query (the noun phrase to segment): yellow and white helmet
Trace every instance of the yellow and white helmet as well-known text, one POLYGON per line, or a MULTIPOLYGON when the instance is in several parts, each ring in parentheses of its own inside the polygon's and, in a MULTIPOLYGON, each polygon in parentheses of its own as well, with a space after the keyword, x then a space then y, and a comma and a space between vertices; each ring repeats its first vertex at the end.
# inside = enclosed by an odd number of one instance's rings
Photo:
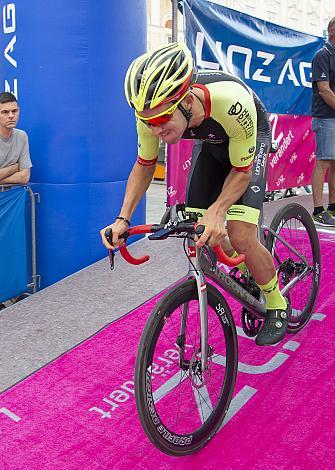
POLYGON ((142 55, 133 61, 129 67, 125 79, 125 94, 129 105, 139 112, 149 108, 151 109, 164 103, 177 100, 187 93, 188 88, 190 87, 195 70, 191 53, 185 44, 177 43, 172 43, 168 45, 142 55))

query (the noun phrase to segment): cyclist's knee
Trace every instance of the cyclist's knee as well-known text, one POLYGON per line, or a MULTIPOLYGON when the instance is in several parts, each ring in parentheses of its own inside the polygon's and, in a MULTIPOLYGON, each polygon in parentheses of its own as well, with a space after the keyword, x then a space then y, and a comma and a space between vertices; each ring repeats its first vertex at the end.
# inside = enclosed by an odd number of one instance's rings
POLYGON ((236 252, 242 254, 246 254, 250 250, 255 248, 255 244, 258 244, 256 227, 255 227, 250 224, 240 223, 236 224, 230 224, 229 236, 230 242, 236 252))
POLYGON ((246 237, 238 236, 230 239, 231 243, 231 244, 236 252, 240 254, 246 254, 251 248, 252 250, 253 243, 246 237))

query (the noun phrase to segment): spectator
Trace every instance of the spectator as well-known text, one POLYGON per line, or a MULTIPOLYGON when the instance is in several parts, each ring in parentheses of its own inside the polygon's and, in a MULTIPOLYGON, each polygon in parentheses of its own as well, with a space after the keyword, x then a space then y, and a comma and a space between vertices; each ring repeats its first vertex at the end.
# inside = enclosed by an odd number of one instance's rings
POLYGON ((23 185, 27 184, 30 178, 30 169, 32 165, 30 158, 28 139, 27 135, 24 131, 15 128, 19 118, 19 107, 15 96, 10 93, 4 92, 0 94, 0 185, 20 184, 23 185))
POLYGON ((312 83, 313 87, 312 108, 312 128, 315 134, 316 142, 316 162, 312 178, 312 186, 314 206, 313 219, 316 224, 335 227, 335 181, 335 17, 330 20, 328 27, 328 39, 322 48, 315 55, 312 62, 312 83), (323 194, 325 175, 329 167, 328 181, 329 193, 329 202, 327 210, 324 209, 323 202, 323 194))

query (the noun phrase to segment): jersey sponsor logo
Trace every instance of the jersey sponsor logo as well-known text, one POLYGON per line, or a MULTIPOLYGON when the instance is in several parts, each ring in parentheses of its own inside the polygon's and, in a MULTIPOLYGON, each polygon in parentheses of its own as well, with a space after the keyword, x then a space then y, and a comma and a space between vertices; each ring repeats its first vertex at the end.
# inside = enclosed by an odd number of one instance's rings
POLYGON ((250 188, 254 193, 258 193, 260 190, 259 186, 255 185, 256 186, 251 186, 251 188, 250 188))
POLYGON ((245 132, 247 138, 251 137, 254 133, 254 124, 251 116, 249 112, 245 107, 242 112, 239 114, 237 118, 237 122, 241 125, 245 132))
POLYGON ((249 156, 245 156, 247 157, 241 157, 241 161, 247 161, 252 157, 249 156))
POLYGON ((232 105, 228 111, 228 114, 231 115, 239 115, 242 110, 243 106, 238 102, 237 102, 233 105, 232 105))
POLYGON ((232 116, 236 116, 236 120, 241 127, 243 128, 247 138, 251 137, 254 133, 254 125, 253 120, 248 110, 242 106, 242 104, 237 101, 234 105, 232 105, 228 111, 228 114, 232 116))
POLYGON ((243 215, 245 214, 245 210, 239 209, 228 209, 227 214, 228 215, 243 215))
POLYGON ((257 156, 256 156, 254 165, 255 169, 255 175, 258 176, 261 172, 262 168, 266 167, 265 166, 266 156, 266 146, 263 142, 260 147, 260 150, 257 156))
POLYGON ((220 139, 215 139, 203 138, 205 139, 200 139, 206 142, 214 144, 219 144, 224 143, 227 141, 220 139))
POLYGON ((327 78, 327 76, 324 72, 321 74, 321 78, 327 78))
POLYGON ((253 147, 250 147, 248 151, 249 153, 253 153, 255 150, 255 146, 251 146, 253 147))

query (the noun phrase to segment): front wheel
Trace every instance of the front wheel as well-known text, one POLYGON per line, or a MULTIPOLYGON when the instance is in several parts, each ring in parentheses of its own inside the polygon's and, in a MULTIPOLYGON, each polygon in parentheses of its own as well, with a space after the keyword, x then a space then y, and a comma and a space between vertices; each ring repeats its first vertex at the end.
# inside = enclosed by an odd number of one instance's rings
POLYGON ((219 291, 207 283, 208 305, 208 337, 207 370, 202 373, 201 366, 200 339, 200 319, 198 293, 195 279, 188 279, 170 290, 155 307, 147 323, 142 335, 137 356, 135 372, 135 393, 138 412, 144 431, 156 447, 167 454, 180 456, 190 454, 199 450, 211 439, 219 428, 227 412, 233 393, 237 370, 237 339, 234 321, 229 307, 219 291))
POLYGON ((274 257, 275 265, 278 273, 278 277, 281 290, 295 278, 305 273, 301 279, 290 289, 286 295, 291 307, 291 314, 288 329, 289 332, 296 332, 303 328, 311 317, 320 287, 320 247, 317 232, 313 221, 310 215, 306 209, 297 203, 291 203, 280 209, 275 215, 271 223, 270 228, 283 239, 304 258, 304 261, 291 249, 283 244, 281 240, 269 233, 266 238, 266 247, 274 257))

